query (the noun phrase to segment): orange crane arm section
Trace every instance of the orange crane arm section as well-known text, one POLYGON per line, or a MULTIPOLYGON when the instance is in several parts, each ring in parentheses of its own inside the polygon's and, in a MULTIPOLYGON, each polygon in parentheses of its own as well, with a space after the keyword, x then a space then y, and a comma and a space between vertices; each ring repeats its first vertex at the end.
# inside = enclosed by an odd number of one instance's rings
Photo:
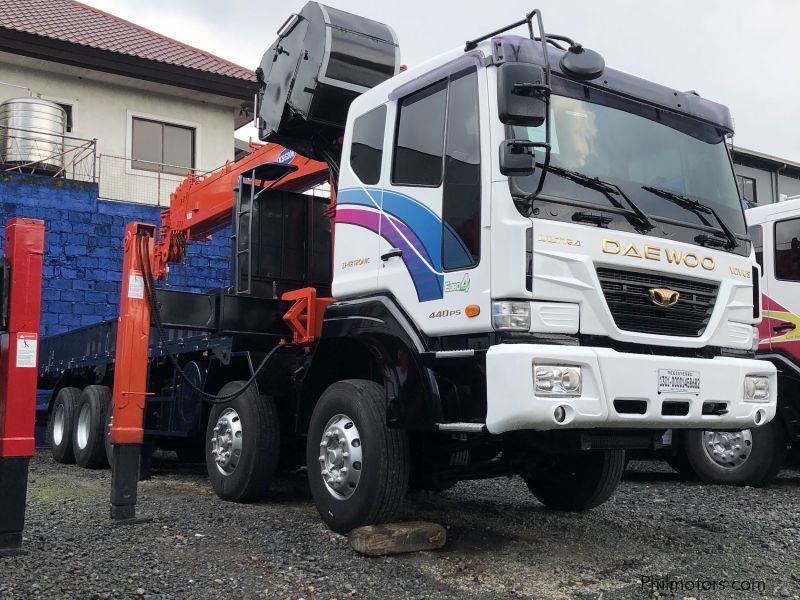
MULTIPOLYGON (((280 162, 279 158, 286 149, 276 144, 250 144, 254 151, 234 163, 229 162, 215 172, 204 175, 189 174, 170 196, 170 207, 162 211, 159 239, 154 248, 153 276, 159 279, 166 276, 168 263, 180 260, 184 255, 187 242, 207 240, 212 233, 231 222, 234 199, 233 191, 240 176, 265 163, 280 162)), ((302 192, 329 180, 327 164, 294 154, 290 161, 284 161, 297 167, 296 171, 292 172, 274 185, 274 189, 296 192, 302 192)))

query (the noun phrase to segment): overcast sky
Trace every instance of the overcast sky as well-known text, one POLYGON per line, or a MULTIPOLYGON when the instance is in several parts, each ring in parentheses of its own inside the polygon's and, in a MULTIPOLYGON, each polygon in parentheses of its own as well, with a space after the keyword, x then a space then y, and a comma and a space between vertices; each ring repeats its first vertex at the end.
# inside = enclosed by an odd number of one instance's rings
MULTIPOLYGON (((522 17, 530 8, 541 7, 547 32, 564 34, 601 53, 608 65, 680 90, 694 89, 703 96, 730 106, 736 125, 734 144, 800 162, 800 47, 797 40, 797 26, 800 22, 800 2, 789 0, 529 0, 458 1, 414 0, 391 1, 327 0, 329 5, 390 24, 399 36, 402 62, 412 65, 522 17)), ((87 3, 255 70, 275 36, 275 31, 290 13, 299 11, 306 1, 231 0, 83 0, 87 3)))

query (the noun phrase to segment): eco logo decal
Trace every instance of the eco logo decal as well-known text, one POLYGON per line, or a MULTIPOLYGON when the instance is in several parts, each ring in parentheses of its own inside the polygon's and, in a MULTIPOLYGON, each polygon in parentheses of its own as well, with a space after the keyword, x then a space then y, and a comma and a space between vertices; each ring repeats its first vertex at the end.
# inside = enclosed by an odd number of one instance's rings
MULTIPOLYGON (((401 258, 410 275, 420 302, 442 299, 445 285, 441 259, 442 236, 455 236, 454 232, 443 226, 441 218, 426 206, 412 197, 387 189, 363 188, 347 188, 338 193, 336 220, 337 224, 350 224, 365 228, 379 235, 393 247, 402 250, 401 258)), ((471 257, 466 257, 465 264, 471 263, 471 257)))

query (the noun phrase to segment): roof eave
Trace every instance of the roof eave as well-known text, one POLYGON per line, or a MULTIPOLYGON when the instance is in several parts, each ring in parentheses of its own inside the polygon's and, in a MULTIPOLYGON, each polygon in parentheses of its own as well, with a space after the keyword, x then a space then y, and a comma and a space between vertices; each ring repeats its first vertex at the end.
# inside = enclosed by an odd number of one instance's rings
POLYGON ((99 49, 0 27, 0 51, 13 53, 64 64, 92 69, 100 71, 222 96, 244 101, 252 101, 257 85, 255 81, 237 78, 99 49))

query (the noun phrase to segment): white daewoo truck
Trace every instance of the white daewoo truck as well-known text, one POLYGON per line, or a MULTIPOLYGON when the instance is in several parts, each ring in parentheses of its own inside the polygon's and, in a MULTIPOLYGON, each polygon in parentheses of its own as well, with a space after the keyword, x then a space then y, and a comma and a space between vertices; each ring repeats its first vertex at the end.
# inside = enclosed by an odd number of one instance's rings
MULTIPOLYGON (((151 353, 147 405, 144 430, 161 440, 178 419, 169 410, 191 415, 204 433, 210 481, 221 498, 251 499, 263 492, 278 464, 306 465, 313 498, 324 521, 337 532, 394 518, 408 486, 440 489, 458 480, 521 474, 533 494, 551 509, 583 511, 609 499, 623 471, 625 448, 653 448, 667 429, 746 429, 766 423, 775 415, 776 367, 752 359, 760 314, 757 269, 725 141, 733 131, 729 110, 692 92, 679 92, 606 67, 601 56, 563 36, 545 33, 538 12, 418 66, 401 71, 396 38, 388 26, 312 2, 284 24, 258 70, 257 114, 260 137, 292 151, 328 163, 336 200, 331 304, 326 309, 319 339, 306 349, 287 344, 271 349, 264 331, 218 330, 230 348, 214 337, 177 347, 164 337, 151 353), (223 394, 210 409, 188 410, 186 389, 174 373, 210 394, 223 394), (527 26, 527 36, 506 33, 527 26)), ((236 204, 235 293, 221 293, 216 302, 231 303, 245 293, 250 312, 275 305, 288 284, 279 277, 296 263, 308 267, 296 280, 308 282, 315 267, 330 265, 329 245, 304 240, 305 230, 286 228, 287 196, 266 188, 255 200, 236 204), (279 224, 274 235, 255 230, 279 224)), ((114 368, 106 365, 92 381, 69 372, 70 386, 98 388, 114 368)), ((43 341, 43 372, 53 375, 59 354, 43 341)), ((157 298, 175 323, 190 312, 170 310, 167 294, 157 298)), ((248 318, 247 327, 271 328, 269 318, 248 318)), ((315 283, 323 296, 331 277, 315 283)))

